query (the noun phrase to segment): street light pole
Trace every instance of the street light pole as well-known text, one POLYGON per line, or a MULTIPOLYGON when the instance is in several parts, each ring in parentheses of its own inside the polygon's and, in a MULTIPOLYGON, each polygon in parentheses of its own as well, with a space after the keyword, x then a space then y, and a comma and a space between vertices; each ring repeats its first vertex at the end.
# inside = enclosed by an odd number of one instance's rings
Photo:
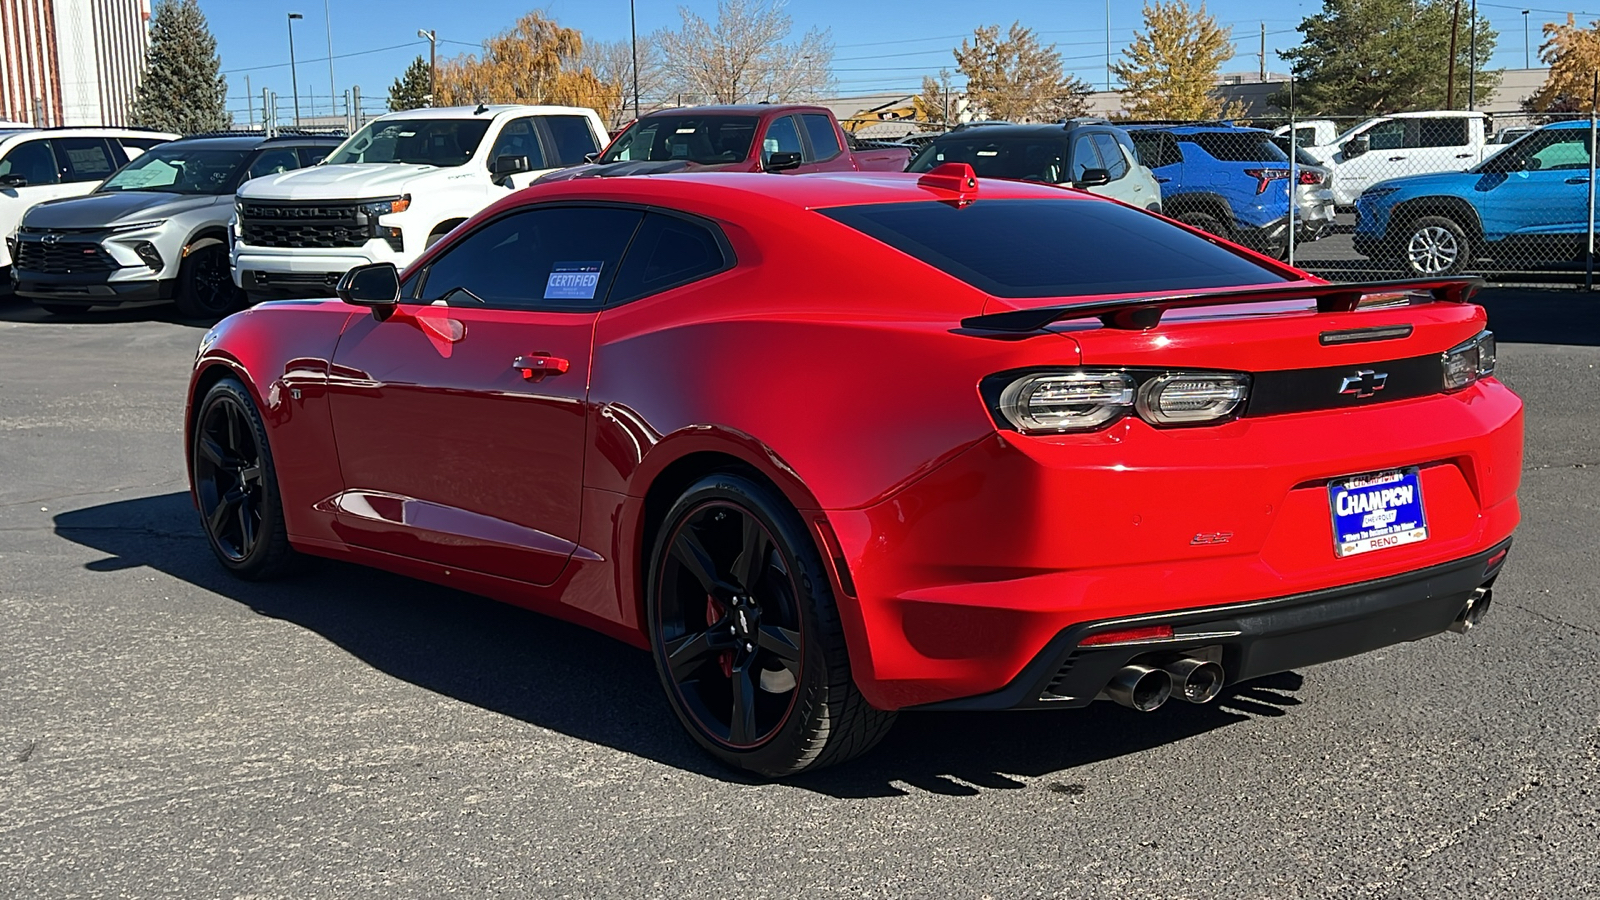
POLYGON ((1105 15, 1105 55, 1106 77, 1106 91, 1110 92, 1112 87, 1111 42, 1111 2, 1107 0, 1105 15))
MULTIPOLYGON (((325 0, 325 27, 327 38, 328 60, 330 83, 330 107, 334 104, 337 94, 334 77, 333 48, 331 33, 331 23, 330 0, 325 0)), ((331 108, 330 115, 337 115, 337 110, 331 108)))
POLYGON ((418 30, 416 35, 429 41, 430 47, 429 61, 430 81, 428 100, 428 107, 433 106, 436 101, 436 30, 418 30))
POLYGON ((1525 9, 1521 11, 1524 19, 1524 33, 1525 69, 1531 68, 1531 61, 1529 47, 1529 14, 1531 10, 1525 9))
POLYGON ((630 0, 630 27, 632 47, 632 69, 634 118, 638 120, 640 113, 639 66, 635 5, 634 0, 630 0))
POLYGON ((288 21, 288 36, 291 61, 291 74, 295 121, 296 127, 300 126, 300 112, 298 102, 297 73, 296 68, 292 25, 294 20, 303 19, 302 13, 287 13, 288 21))
POLYGON ((1472 0, 1470 5, 1469 22, 1469 72, 1468 95, 1468 111, 1475 110, 1476 55, 1476 0, 1472 0))

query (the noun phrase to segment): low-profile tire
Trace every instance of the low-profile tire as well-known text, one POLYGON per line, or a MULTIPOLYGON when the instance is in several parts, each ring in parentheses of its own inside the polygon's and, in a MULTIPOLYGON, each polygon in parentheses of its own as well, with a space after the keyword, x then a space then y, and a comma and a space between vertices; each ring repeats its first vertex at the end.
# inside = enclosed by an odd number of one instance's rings
POLYGON ((1421 277, 1454 275, 1463 271, 1472 259, 1472 241, 1463 227, 1451 218, 1440 216, 1425 216, 1412 221, 1399 233, 1396 248, 1400 264, 1410 274, 1421 277))
POLYGON ((202 526, 212 551, 222 565, 235 576, 248 580, 266 580, 290 573, 301 561, 287 540, 281 500, 265 425, 246 387, 230 376, 213 385, 200 401, 189 448, 193 483, 202 526))
POLYGON ((227 247, 221 244, 211 244, 190 253, 183 261, 179 271, 174 300, 180 315, 192 318, 219 318, 238 309, 243 301, 242 293, 232 281, 227 247))
POLYGON ((658 672, 672 708, 695 741, 724 764, 768 777, 782 777, 842 762, 866 752, 887 734, 895 714, 870 707, 853 682, 841 623, 823 561, 800 516, 775 489, 736 471, 705 476, 686 490, 667 513, 652 548, 647 583, 647 625, 658 672))

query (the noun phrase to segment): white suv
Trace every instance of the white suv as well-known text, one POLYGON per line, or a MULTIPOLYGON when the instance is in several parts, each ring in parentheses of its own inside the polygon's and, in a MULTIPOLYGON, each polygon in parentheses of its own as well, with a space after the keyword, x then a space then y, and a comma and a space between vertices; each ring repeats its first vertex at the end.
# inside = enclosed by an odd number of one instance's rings
POLYGON ((0 291, 9 286, 9 270, 13 262, 4 241, 14 234, 26 210, 43 201, 86 194, 115 170, 150 147, 176 139, 178 135, 122 128, 68 128, 38 129, 8 124, 0 128, 0 291))
POLYGON ((471 106, 396 112, 371 121, 315 168, 247 182, 238 192, 232 239, 233 280, 254 300, 285 297, 330 296, 341 274, 356 266, 385 261, 403 267, 450 230, 487 205, 552 170, 581 163, 609 140, 599 116, 590 109, 548 106, 471 106))

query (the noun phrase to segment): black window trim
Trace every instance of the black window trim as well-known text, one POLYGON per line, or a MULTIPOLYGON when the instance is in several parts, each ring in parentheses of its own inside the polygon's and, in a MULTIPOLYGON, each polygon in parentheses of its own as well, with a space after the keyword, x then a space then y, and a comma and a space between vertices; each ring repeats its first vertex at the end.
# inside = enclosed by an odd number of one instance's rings
POLYGON ((486 301, 482 307, 471 307, 534 313, 566 313, 580 315, 590 315, 636 302, 673 289, 720 275, 736 267, 738 262, 734 249, 719 224, 710 219, 673 209, 642 203, 619 201, 566 199, 517 206, 479 223, 472 230, 452 239, 428 265, 416 273, 410 296, 402 298, 418 306, 434 265, 455 247, 492 225, 515 215, 542 210, 566 208, 606 208, 638 211, 643 214, 638 225, 624 247, 618 261, 618 275, 627 260, 647 216, 653 213, 674 217, 705 228, 713 235, 723 255, 724 263, 721 268, 657 287, 623 301, 612 302, 611 293, 616 283, 614 276, 608 284, 605 298, 596 305, 578 308, 570 306, 548 307, 529 305, 510 306, 486 301))

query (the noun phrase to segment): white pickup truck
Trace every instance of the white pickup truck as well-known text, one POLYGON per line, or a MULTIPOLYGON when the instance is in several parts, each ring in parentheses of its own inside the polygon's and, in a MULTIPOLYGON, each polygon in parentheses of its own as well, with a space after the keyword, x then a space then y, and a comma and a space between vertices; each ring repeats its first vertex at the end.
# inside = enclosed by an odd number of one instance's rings
POLYGON ((492 202, 555 169, 582 163, 606 145, 609 137, 598 115, 590 109, 551 106, 483 105, 471 107, 432 108, 393 113, 373 120, 343 143, 318 166, 249 181, 237 193, 231 239, 232 279, 252 300, 330 295, 340 276, 355 266, 385 261, 403 267, 444 234, 492 202))
POLYGON ((1408 175, 1467 170, 1500 148, 1489 143, 1488 117, 1482 112, 1455 111, 1404 112, 1367 119, 1326 144, 1306 147, 1306 151, 1332 170, 1332 189, 1337 206, 1352 206, 1363 191, 1377 182, 1408 175))

